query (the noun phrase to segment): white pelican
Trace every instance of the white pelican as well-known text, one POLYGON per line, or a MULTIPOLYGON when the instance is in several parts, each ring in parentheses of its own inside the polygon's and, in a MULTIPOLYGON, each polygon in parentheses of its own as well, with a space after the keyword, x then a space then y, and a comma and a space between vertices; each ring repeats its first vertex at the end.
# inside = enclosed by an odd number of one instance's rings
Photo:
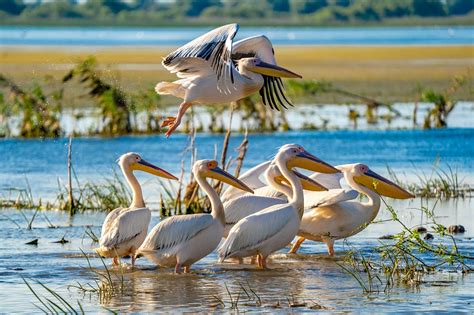
POLYGON ((210 199, 212 210, 211 214, 177 215, 166 219, 162 221, 153 228, 137 252, 137 254, 141 254, 160 266, 168 267, 175 266, 175 272, 179 273, 184 266, 184 272, 188 273, 191 265, 213 251, 219 244, 224 234, 225 216, 222 203, 219 198, 218 194, 206 180, 206 178, 213 178, 234 186, 246 191, 252 192, 252 190, 236 178, 219 168, 217 162, 213 160, 202 160, 195 162, 193 167, 193 171, 195 178, 199 185, 205 192, 210 199))
POLYGON ((110 212, 105 219, 102 227, 101 236, 99 242, 100 247, 94 249, 101 257, 113 257, 113 265, 118 265, 118 257, 131 255, 133 268, 135 261, 135 251, 139 248, 146 236, 151 216, 150 210, 145 206, 140 185, 133 173, 134 170, 140 170, 151 174, 169 179, 178 180, 175 176, 143 160, 139 154, 130 152, 122 155, 118 161, 120 167, 133 194, 131 205, 127 208, 118 208, 110 212))
MULTIPOLYGON (((274 205, 287 203, 292 194, 292 188, 284 184, 289 182, 282 174, 274 160, 265 172, 265 177, 269 185, 258 188, 254 190, 254 194, 246 194, 242 195, 223 203, 226 220, 226 229, 224 235, 226 238, 233 225, 242 219, 247 216, 274 205)), ((313 191, 326 191, 326 188, 308 177, 294 170, 292 170, 299 179, 303 189, 313 191)), ((300 148, 296 145, 286 145, 287 148, 293 147, 300 148)))
POLYGON ((375 218, 379 211, 381 203, 380 195, 398 199, 404 199, 413 198, 414 196, 394 183, 372 171, 364 164, 357 163, 337 166, 342 172, 346 181, 355 190, 341 189, 332 189, 326 192, 313 192, 305 194, 305 208, 309 209, 304 213, 298 235, 299 236, 289 253, 296 253, 302 242, 307 239, 326 243, 329 255, 334 255, 333 245, 335 240, 350 237, 365 229, 375 218), (358 193, 368 196, 368 201, 364 202, 356 200, 358 193))
POLYGON ((301 167, 307 169, 318 171, 331 172, 338 172, 338 170, 305 151, 301 146, 285 145, 279 151, 274 160, 284 177, 290 182, 292 189, 292 195, 288 203, 271 206, 256 213, 250 215, 244 218, 234 225, 225 241, 218 250, 220 263, 230 257, 241 258, 256 255, 259 267, 266 268, 266 259, 268 255, 290 243, 298 231, 304 208, 303 191, 299 178, 290 169, 294 167, 301 167))
POLYGON ((172 73, 176 73, 180 80, 172 82, 161 82, 156 85, 155 89, 158 94, 169 94, 183 99, 178 111, 177 117, 168 117, 161 126, 170 126, 165 136, 169 137, 179 125, 184 114, 189 107, 195 104, 218 104, 234 102, 259 91, 264 103, 274 109, 279 110, 280 106, 287 108, 286 105, 291 105, 284 93, 284 88, 280 77, 301 78, 301 76, 284 68, 277 66, 272 45, 269 39, 263 35, 251 37, 232 43, 239 27, 237 24, 230 24, 215 29, 195 39, 171 53, 163 59, 162 63, 165 68, 172 73))

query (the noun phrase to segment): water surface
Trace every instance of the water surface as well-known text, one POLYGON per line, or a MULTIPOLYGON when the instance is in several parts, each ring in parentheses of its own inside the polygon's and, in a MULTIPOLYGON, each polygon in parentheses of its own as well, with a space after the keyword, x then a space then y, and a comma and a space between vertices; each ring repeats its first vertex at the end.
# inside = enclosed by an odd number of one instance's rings
MULTIPOLYGON (((242 27, 236 37, 237 40, 251 36, 263 34, 269 37, 274 45, 462 45, 472 45, 474 41, 474 26, 464 26, 420 27, 412 26, 410 27, 356 27, 334 28, 296 27, 295 28, 281 27, 242 27)), ((184 44, 212 29, 211 27, 161 28, 86 27, 39 27, 17 26, 1 26, 0 31, 0 44, 6 45, 77 46, 110 46, 137 45, 176 46, 184 44)))

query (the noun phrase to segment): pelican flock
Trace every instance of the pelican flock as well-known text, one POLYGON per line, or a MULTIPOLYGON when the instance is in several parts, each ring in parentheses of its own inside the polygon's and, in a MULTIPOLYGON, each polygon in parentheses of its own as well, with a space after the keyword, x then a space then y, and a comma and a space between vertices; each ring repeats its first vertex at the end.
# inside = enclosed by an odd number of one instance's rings
MULTIPOLYGON (((334 255, 334 242, 339 239, 351 237, 366 228, 377 217, 381 204, 381 196, 401 199, 414 198, 412 194, 360 163, 333 166, 317 157, 298 144, 287 144, 280 147, 274 158, 254 166, 237 178, 220 168, 215 160, 200 160, 194 163, 192 170, 195 180, 210 200, 210 213, 172 216, 162 220, 148 233, 152 212, 146 207, 139 182, 132 172, 142 171, 171 180, 178 180, 174 175, 144 160, 136 153, 128 153, 121 156, 118 163, 132 192, 132 200, 129 208, 119 208, 110 212, 103 223, 99 246, 95 251, 102 257, 113 258, 113 264, 118 265, 120 257, 130 256, 133 268, 138 257, 144 257, 162 268, 174 268, 175 273, 189 273, 192 265, 215 251, 221 264, 230 257, 241 261, 246 257, 256 257, 258 268, 267 268, 267 257, 290 244, 297 237, 290 251, 295 254, 306 239, 327 244, 329 255, 334 255), (210 178, 230 185, 221 196, 207 180, 210 178), (299 172, 297 167, 313 174, 307 176, 299 172), (343 179, 350 188, 343 188, 341 184, 343 179)), ((238 29, 238 24, 229 24, 208 32, 166 56, 162 63, 167 70, 181 78, 177 81, 157 83, 156 90, 159 94, 170 94, 183 99, 176 117, 167 117, 162 126, 168 126, 167 137, 178 127, 185 112, 191 105, 226 103, 235 101, 259 91, 263 103, 277 110, 291 105, 284 93, 281 77, 298 78, 298 74, 277 65, 272 45, 268 38, 262 35, 233 41, 238 29)))

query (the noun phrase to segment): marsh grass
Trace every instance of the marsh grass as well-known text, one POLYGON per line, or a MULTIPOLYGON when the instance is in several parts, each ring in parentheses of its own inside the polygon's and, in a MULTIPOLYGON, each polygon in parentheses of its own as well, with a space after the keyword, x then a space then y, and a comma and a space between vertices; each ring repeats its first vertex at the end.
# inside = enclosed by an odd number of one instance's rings
POLYGON ((430 209, 424 206, 420 209, 432 225, 430 233, 434 234, 436 239, 441 241, 428 241, 423 238, 420 232, 407 226, 398 216, 394 208, 388 204, 382 199, 391 216, 391 220, 397 223, 401 229, 399 233, 380 241, 380 245, 374 248, 368 253, 351 248, 339 266, 347 273, 355 279, 365 293, 369 294, 382 292, 389 293, 395 285, 402 285, 410 287, 418 287, 424 283, 424 276, 428 274, 435 274, 443 268, 464 273, 473 272, 474 256, 466 255, 459 250, 455 237, 447 232, 447 228, 436 222, 434 211, 436 204, 430 209))
POLYGON ((119 271, 118 273, 109 269, 104 259, 99 256, 104 269, 100 271, 93 267, 87 254, 81 249, 80 249, 89 266, 86 269, 94 274, 96 278, 92 283, 83 284, 78 282, 67 287, 71 289, 76 289, 84 294, 95 294, 99 299, 100 304, 109 301, 113 297, 123 295, 125 287, 124 272, 120 259, 119 260, 119 271))
MULTIPOLYGON (((387 165, 387 170, 392 180, 418 197, 425 198, 450 199, 453 198, 468 198, 473 196, 474 188, 464 183, 464 179, 459 177, 458 170, 447 164, 443 169, 440 163, 440 159, 437 159, 433 164, 431 172, 428 173, 418 170, 415 175, 419 182, 408 183, 401 180, 391 168, 387 165)), ((413 169, 417 170, 417 166, 413 165, 413 169)))
POLYGON ((52 289, 48 287, 44 284, 38 280, 31 280, 45 290, 46 295, 43 295, 36 289, 26 279, 22 277, 22 279, 30 291, 35 297, 40 304, 32 304, 36 307, 42 312, 46 314, 85 314, 82 304, 78 301, 76 301, 77 305, 73 305, 65 298, 60 295, 52 289))

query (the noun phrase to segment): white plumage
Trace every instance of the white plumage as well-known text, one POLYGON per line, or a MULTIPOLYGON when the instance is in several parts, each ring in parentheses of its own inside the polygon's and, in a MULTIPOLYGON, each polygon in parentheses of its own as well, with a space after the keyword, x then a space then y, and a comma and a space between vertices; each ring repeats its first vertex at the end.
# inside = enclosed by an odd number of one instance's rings
POLYGON ((413 197, 412 195, 387 179, 373 172, 365 164, 349 164, 336 167, 341 170, 346 181, 352 189, 344 189, 340 188, 332 189, 326 192, 309 192, 305 194, 305 210, 298 233, 299 238, 293 246, 290 252, 295 253, 305 239, 322 242, 327 245, 329 255, 334 255, 333 245, 336 240, 353 236, 367 227, 376 217, 380 208, 380 194, 396 198, 404 199, 413 197), (364 202, 357 200, 359 193, 366 195, 368 200, 364 202))
POLYGON ((225 217, 222 204, 216 192, 206 180, 207 177, 217 179, 244 190, 251 192, 251 189, 234 177, 217 167, 217 162, 210 160, 202 160, 196 162, 193 167, 193 173, 196 180, 200 187, 205 191, 211 202, 212 214, 179 215, 168 218, 162 221, 155 226, 145 240, 137 252, 137 254, 144 256, 159 266, 168 267, 175 266, 175 272, 178 274, 183 266, 185 272, 189 272, 190 266, 210 253, 217 247, 224 233, 225 217))
POLYGON ((291 242, 298 231, 304 206, 302 185, 297 175, 289 169, 289 165, 306 168, 316 171, 338 172, 337 170, 308 153, 301 146, 295 145, 284 145, 279 151, 274 160, 277 167, 290 184, 292 189, 291 195, 287 203, 274 205, 243 218, 232 227, 227 238, 218 250, 221 262, 228 258, 242 258, 250 256, 257 255, 258 261, 258 265, 263 268, 266 266, 266 260, 267 256, 277 250, 282 248, 291 242))
POLYGON ((173 52, 164 58, 162 64, 169 71, 175 74, 181 79, 173 82, 164 82, 158 83, 155 89, 158 94, 169 94, 183 99, 179 109, 177 117, 168 117, 162 124, 170 127, 166 134, 168 137, 178 127, 184 114, 189 107, 195 104, 219 104, 233 102, 260 91, 263 102, 272 108, 277 109, 291 105, 284 93, 283 83, 279 77, 302 77, 292 72, 277 66, 272 45, 268 38, 264 36, 256 36, 244 39, 236 42, 232 42, 239 28, 238 24, 230 24, 215 29, 197 38, 173 52))
POLYGON ((134 266, 135 258, 134 259, 135 251, 139 248, 146 236, 151 216, 151 212, 145 205, 142 194, 141 188, 136 178, 133 174, 133 170, 141 170, 152 174, 170 179, 177 179, 173 175, 145 161, 137 153, 128 153, 121 156, 119 160, 119 164, 126 179, 133 193, 133 197, 130 207, 126 208, 121 207, 114 210, 109 213, 104 221, 99 242, 99 247, 94 250, 103 257, 112 257, 114 265, 118 264, 118 257, 122 257, 128 255, 132 255, 132 266, 134 266))

